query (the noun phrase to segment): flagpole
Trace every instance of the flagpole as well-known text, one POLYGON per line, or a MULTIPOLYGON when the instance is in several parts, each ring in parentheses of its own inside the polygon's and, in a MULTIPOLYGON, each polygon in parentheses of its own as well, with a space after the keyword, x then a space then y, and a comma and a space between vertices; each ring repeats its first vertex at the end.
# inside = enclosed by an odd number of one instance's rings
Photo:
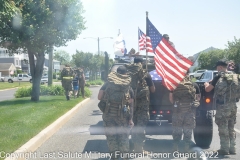
MULTIPOLYGON (((146 11, 146 42, 147 44, 148 30, 147 22, 148 16, 148 11, 146 11)), ((147 45, 146 46, 146 70, 148 70, 148 65, 147 67, 148 62, 148 58, 147 45)))
POLYGON ((139 47, 139 35, 140 37, 139 30, 139 26, 138 29, 138 38, 137 36, 138 40, 137 42, 138 44, 138 51, 140 54, 139 47))

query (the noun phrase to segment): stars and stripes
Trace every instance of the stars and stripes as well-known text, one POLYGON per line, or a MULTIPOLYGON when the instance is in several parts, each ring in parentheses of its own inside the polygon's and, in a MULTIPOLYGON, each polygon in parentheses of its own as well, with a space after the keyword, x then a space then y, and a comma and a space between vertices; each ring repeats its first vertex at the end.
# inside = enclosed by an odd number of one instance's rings
POLYGON ((161 81, 162 79, 158 74, 156 71, 157 70, 154 70, 148 73, 151 75, 152 80, 157 81, 161 81))
POLYGON ((139 44, 139 48, 140 52, 141 50, 145 50, 146 48, 146 34, 144 34, 138 27, 138 34, 139 44))
POLYGON ((171 46, 167 40, 162 37, 162 36, 154 26, 149 20, 147 17, 147 42, 146 46, 148 52, 154 52, 155 54, 154 58, 156 71, 163 79, 163 85, 171 91, 175 89, 177 86, 182 80, 186 74, 188 69, 191 67, 192 63, 191 61, 184 57, 176 51, 176 49, 171 46))

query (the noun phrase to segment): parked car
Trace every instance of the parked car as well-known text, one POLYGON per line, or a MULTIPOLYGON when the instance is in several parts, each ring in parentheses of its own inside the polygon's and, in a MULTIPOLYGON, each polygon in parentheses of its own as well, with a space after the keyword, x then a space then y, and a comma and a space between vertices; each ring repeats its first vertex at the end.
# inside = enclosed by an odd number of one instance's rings
POLYGON ((18 74, 17 77, 4 77, 6 78, 4 79, 10 83, 21 81, 24 82, 28 82, 32 83, 32 77, 27 74, 18 74))
POLYGON ((40 83, 41 81, 41 85, 42 84, 48 83, 48 76, 42 76, 40 83))
POLYGON ((218 72, 219 71, 213 70, 207 70, 203 73, 202 74, 196 81, 196 82, 201 83, 202 82, 203 83, 211 81, 216 75, 218 72))
POLYGON ((190 78, 197 78, 201 76, 203 72, 207 71, 205 70, 198 70, 192 73, 189 73, 190 78))

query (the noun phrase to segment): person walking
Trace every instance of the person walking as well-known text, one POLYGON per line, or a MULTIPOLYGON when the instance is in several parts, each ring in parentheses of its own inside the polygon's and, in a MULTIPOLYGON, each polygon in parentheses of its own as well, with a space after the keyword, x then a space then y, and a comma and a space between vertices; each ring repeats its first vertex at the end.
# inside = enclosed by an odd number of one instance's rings
POLYGON ((121 66, 117 68, 117 72, 111 72, 108 76, 107 82, 102 86, 98 94, 98 99, 106 105, 101 109, 103 112, 102 118, 103 118, 105 133, 109 150, 112 155, 111 159, 118 159, 120 154, 120 158, 127 159, 127 157, 123 154, 129 152, 129 134, 130 130, 134 125, 132 118, 133 118, 133 92, 130 86, 131 79, 129 75, 125 75, 127 71, 125 66, 121 66))
POLYGON ((74 99, 75 99, 78 93, 79 87, 79 79, 77 74, 75 74, 74 79, 72 81, 73 87, 73 91, 74 99))
POLYGON ((126 65, 129 72, 128 74, 131 75, 132 80, 131 82, 131 86, 133 89, 135 97, 134 98, 134 104, 135 102, 134 108, 133 121, 135 125, 132 130, 131 137, 133 144, 133 151, 137 153, 143 153, 146 155, 148 152, 143 149, 144 144, 145 140, 145 129, 148 122, 150 118, 149 115, 149 98, 150 100, 149 93, 149 89, 151 92, 155 92, 155 87, 152 80, 151 76, 147 71, 143 69, 142 65, 143 61, 143 58, 139 57, 135 57, 134 59, 134 63, 132 64, 126 65))
POLYGON ((85 93, 84 95, 85 91, 84 92, 85 84, 85 79, 84 70, 81 68, 78 68, 77 71, 76 69, 77 75, 79 79, 79 86, 78 90, 77 97, 79 97, 81 91, 81 94, 82 98, 85 98, 85 93))
POLYGON ((178 151, 179 149, 178 147, 183 135, 184 147, 184 151, 187 152, 189 151, 191 142, 193 129, 195 128, 196 124, 195 120, 196 114, 196 109, 200 104, 199 102, 201 97, 200 96, 200 90, 197 84, 192 82, 190 78, 187 74, 182 81, 175 90, 170 92, 169 94, 169 98, 170 102, 174 105, 173 109, 172 120, 172 125, 173 129, 172 133, 173 141, 173 151, 178 151))
POLYGON ((70 91, 72 91, 72 81, 74 72, 72 68, 71 69, 70 65, 66 64, 61 73, 61 77, 62 87, 63 87, 65 91, 65 95, 67 100, 70 100, 70 91))
POLYGON ((206 93, 207 92, 211 92, 214 88, 214 98, 216 102, 216 108, 215 123, 217 124, 219 133, 220 141, 220 149, 217 151, 219 155, 236 154, 236 133, 234 129, 234 126, 236 123, 237 108, 236 103, 239 97, 235 97, 237 95, 239 96, 239 91, 237 91, 237 85, 240 85, 237 76, 237 74, 229 73, 228 74, 227 69, 228 63, 226 59, 222 59, 218 61, 217 62, 215 66, 218 72, 218 75, 214 77, 211 83, 205 82, 204 84, 206 93))

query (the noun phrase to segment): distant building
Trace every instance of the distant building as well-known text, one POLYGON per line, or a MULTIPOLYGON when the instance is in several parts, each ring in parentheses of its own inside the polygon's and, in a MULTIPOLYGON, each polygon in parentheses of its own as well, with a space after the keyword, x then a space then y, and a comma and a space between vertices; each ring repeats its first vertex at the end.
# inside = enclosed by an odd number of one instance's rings
POLYGON ((16 68, 13 63, 0 63, 0 71, 2 76, 5 77, 9 77, 15 73, 16 72, 16 68))

